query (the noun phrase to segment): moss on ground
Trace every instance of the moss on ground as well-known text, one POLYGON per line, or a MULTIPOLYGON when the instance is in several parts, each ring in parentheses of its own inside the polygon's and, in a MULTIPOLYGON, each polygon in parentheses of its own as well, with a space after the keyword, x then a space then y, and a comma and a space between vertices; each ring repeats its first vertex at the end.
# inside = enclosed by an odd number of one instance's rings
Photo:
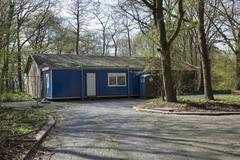
POLYGON ((0 130, 10 130, 12 133, 17 134, 25 134, 34 131, 39 130, 47 121, 50 114, 50 111, 41 109, 26 109, 20 110, 5 108, 0 108, 0 120, 1 118, 0 125, 0 130))
POLYGON ((21 159, 23 153, 24 153, 31 148, 34 143, 35 140, 34 135, 45 125, 48 120, 49 115, 53 113, 49 110, 41 109, 22 109, 4 108, 0 108, 0 142, 1 140, 0 147, 0 159, 21 159))

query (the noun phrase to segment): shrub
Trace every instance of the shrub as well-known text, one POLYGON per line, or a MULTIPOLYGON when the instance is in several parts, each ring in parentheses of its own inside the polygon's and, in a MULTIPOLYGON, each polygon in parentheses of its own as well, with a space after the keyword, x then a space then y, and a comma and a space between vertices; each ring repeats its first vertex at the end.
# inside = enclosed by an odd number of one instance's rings
POLYGON ((2 101, 5 102, 15 102, 28 101, 32 101, 33 99, 31 96, 23 92, 18 92, 16 93, 3 93, 2 96, 2 101))
POLYGON ((235 72, 235 58, 234 56, 224 55, 220 55, 216 61, 215 59, 213 63, 212 64, 212 78, 213 86, 214 90, 219 90, 234 89, 236 83, 235 72))

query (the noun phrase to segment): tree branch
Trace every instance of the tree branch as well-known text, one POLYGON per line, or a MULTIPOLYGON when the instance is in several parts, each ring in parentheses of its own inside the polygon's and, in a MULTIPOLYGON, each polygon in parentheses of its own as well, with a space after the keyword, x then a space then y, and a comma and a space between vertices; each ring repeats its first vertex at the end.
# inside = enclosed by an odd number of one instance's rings
POLYGON ((183 4, 183 0, 179 0, 178 9, 179 7, 179 15, 180 15, 178 20, 177 27, 175 31, 171 37, 170 38, 168 42, 169 46, 171 45, 178 35, 180 31, 182 23, 184 17, 183 4))

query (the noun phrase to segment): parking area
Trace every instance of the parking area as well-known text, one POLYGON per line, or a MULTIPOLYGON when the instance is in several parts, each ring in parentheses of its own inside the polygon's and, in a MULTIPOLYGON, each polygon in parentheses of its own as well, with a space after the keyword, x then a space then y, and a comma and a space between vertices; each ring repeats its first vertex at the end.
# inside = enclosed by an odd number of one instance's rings
POLYGON ((80 102, 55 102, 50 105, 62 106, 60 120, 51 133, 50 137, 43 143, 43 147, 46 149, 44 153, 39 155, 36 159, 50 160, 77 160, 81 159, 96 160, 148 160, 160 159, 167 160, 206 159, 210 160, 223 159, 236 160, 240 158, 240 116, 221 116, 217 117, 197 116, 182 116, 166 115, 136 112, 131 107, 144 101, 138 99, 122 99, 118 100, 104 100, 80 102))

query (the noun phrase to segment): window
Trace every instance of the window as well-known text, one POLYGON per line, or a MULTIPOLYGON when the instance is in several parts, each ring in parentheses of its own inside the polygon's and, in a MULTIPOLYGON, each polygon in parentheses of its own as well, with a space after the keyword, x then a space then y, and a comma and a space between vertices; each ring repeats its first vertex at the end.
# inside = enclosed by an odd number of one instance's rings
POLYGON ((126 86, 126 73, 109 73, 108 76, 108 86, 111 87, 122 87, 126 86))

